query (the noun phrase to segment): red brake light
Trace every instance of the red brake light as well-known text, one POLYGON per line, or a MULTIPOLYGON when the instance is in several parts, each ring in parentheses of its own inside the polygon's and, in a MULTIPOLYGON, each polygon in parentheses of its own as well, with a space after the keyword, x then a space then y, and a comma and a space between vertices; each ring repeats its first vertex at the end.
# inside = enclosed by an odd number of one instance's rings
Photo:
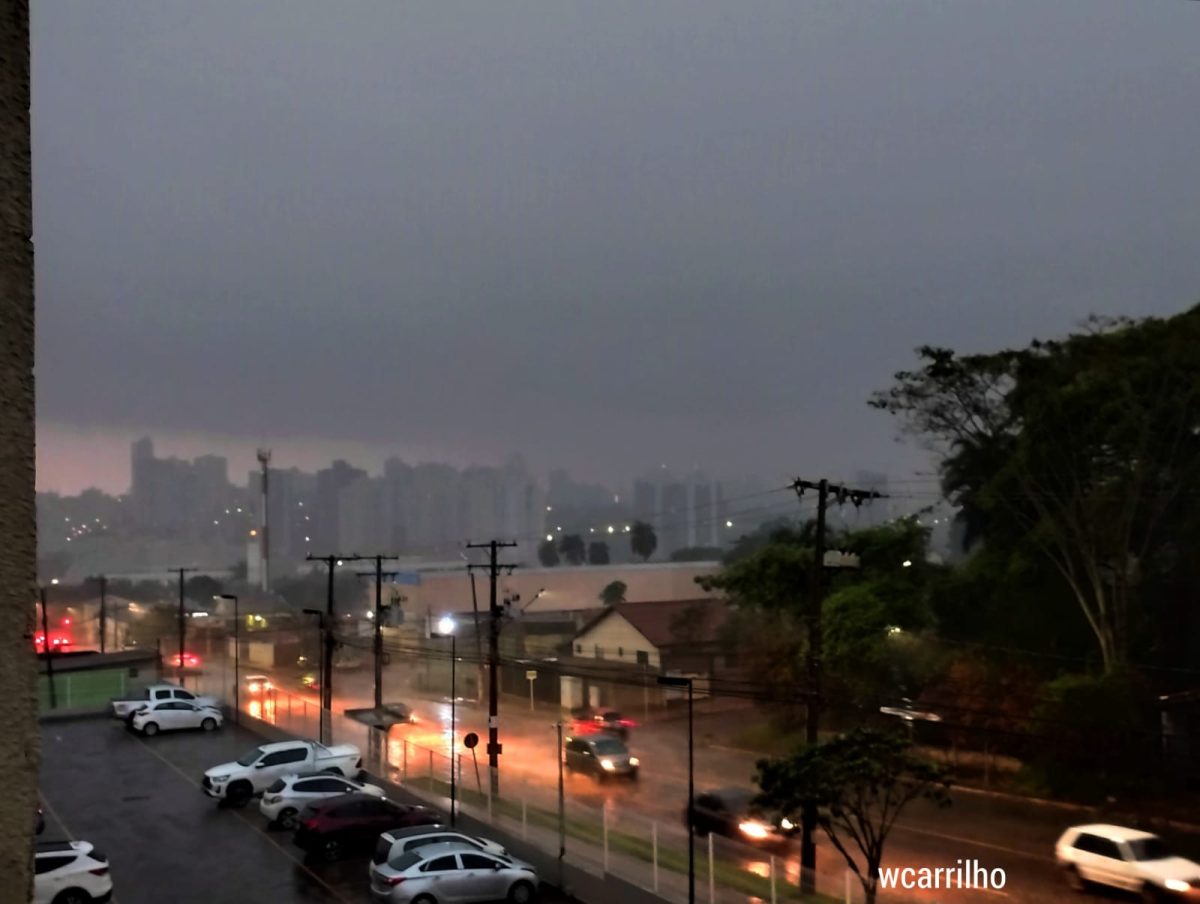
POLYGON ((633 720, 627 719, 621 719, 619 722, 620 725, 626 727, 633 727, 637 724, 633 720))
POLYGON ((102 876, 107 875, 109 871, 109 867, 105 866, 100 868, 92 869, 88 871, 91 875, 102 876))
POLYGON ((406 877, 400 876, 393 877, 384 877, 384 881, 390 886, 395 887, 405 881, 406 877))

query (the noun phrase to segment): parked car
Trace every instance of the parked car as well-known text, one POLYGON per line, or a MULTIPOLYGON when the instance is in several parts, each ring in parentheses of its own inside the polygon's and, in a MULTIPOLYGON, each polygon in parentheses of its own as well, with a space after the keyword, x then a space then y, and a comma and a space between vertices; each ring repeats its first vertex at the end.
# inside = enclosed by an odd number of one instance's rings
POLYGON ((512 858, 488 854, 461 843, 443 843, 413 849, 386 863, 377 866, 372 875, 370 888, 374 900, 391 904, 408 904, 412 902, 461 902, 465 904, 505 900, 517 904, 528 904, 536 897, 539 880, 534 866, 512 858))
POLYGON ((296 828, 300 811, 309 803, 346 794, 361 793, 382 798, 386 792, 380 787, 333 775, 287 775, 277 780, 265 790, 260 802, 260 812, 273 824, 286 829, 296 828))
MULTIPOLYGON (((713 833, 755 844, 783 843, 797 831, 798 827, 789 819, 776 816, 769 816, 753 805, 754 791, 733 787, 706 791, 696 796, 692 809, 692 828, 699 836, 713 833)), ((687 825, 688 815, 685 810, 684 820, 687 825)))
POLYGON ((88 904, 107 901, 111 898, 113 886, 107 858, 90 843, 85 841, 67 842, 40 842, 36 844, 33 904, 88 904))
POLYGON ((162 731, 185 729, 201 729, 205 731, 213 731, 223 725, 223 714, 216 706, 202 705, 183 700, 167 700, 144 705, 132 715, 131 727, 147 736, 153 736, 162 731))
POLYGON ((245 692, 252 696, 260 696, 273 690, 274 686, 272 680, 269 676, 262 674, 251 674, 242 676, 242 684, 245 692))
POLYGON ((621 777, 636 781, 639 767, 639 759, 631 754, 623 742, 617 738, 606 734, 598 734, 593 736, 569 737, 564 742, 565 767, 568 772, 581 772, 592 775, 597 781, 606 781, 610 776, 621 777))
POLYGON ((168 700, 177 700, 190 702, 203 706, 215 706, 219 703, 214 697, 196 695, 178 685, 163 683, 148 686, 140 696, 112 701, 111 706, 114 717, 128 721, 135 711, 148 704, 168 700))
POLYGON ((435 824, 390 829, 381 834, 377 840, 368 873, 373 879, 375 867, 396 859, 407 851, 434 844, 457 843, 473 849, 500 856, 508 856, 507 850, 497 842, 481 837, 469 835, 439 823, 435 824))
POLYGON ((571 733, 575 736, 606 732, 617 736, 623 741, 627 741, 631 730, 636 724, 633 720, 627 719, 619 712, 614 710, 602 711, 593 711, 584 709, 576 712, 575 718, 571 721, 571 733))
POLYGON ((1160 837, 1144 831, 1107 824, 1093 824, 1068 828, 1055 845, 1055 859, 1071 887, 1081 891, 1093 884, 1138 893, 1147 902, 1165 900, 1193 900, 1200 896, 1200 864, 1173 854, 1160 837))
POLYGON ((320 772, 339 774, 346 777, 357 777, 362 769, 361 753, 355 745, 337 745, 330 747, 311 741, 287 741, 263 745, 250 751, 239 760, 213 767, 206 771, 202 783, 203 791, 212 798, 225 799, 234 806, 244 806, 255 795, 263 792, 278 779, 286 775, 320 772))
POLYGON ((441 818, 435 811, 421 806, 404 805, 386 799, 364 794, 352 794, 309 803, 299 815, 299 824, 294 837, 294 843, 309 854, 331 861, 347 856, 370 855, 380 834, 390 828, 439 823, 441 818))

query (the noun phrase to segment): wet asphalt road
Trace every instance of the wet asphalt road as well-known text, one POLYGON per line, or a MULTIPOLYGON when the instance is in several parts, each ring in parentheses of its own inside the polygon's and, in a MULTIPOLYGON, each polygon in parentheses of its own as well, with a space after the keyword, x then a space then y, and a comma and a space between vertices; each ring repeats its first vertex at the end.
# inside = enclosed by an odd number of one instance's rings
MULTIPOLYGON (((252 734, 229 724, 217 733, 172 732, 147 740, 126 731, 122 724, 107 718, 44 723, 41 787, 48 825, 40 840, 87 840, 110 857, 117 904, 294 904, 358 904, 369 901, 366 858, 331 864, 308 864, 287 832, 269 831, 254 802, 242 811, 222 807, 202 793, 199 783, 205 768, 234 759, 264 741, 252 734)), ((552 904, 569 900, 544 887, 541 900, 552 904)))

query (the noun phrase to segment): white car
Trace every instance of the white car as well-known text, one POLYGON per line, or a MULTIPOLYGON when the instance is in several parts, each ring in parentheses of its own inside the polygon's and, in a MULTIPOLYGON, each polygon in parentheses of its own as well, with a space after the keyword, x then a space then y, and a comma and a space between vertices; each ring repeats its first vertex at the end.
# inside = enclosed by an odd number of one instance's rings
POLYGON ((148 704, 135 712, 131 719, 131 728, 151 737, 162 731, 185 729, 201 729, 205 731, 215 730, 223 724, 223 716, 218 707, 180 700, 168 700, 148 704))
POLYGON ((107 858, 88 842, 77 841, 73 842, 39 842, 36 847, 33 904, 86 904, 108 901, 112 895, 113 885, 107 858))
POLYGON ((1140 830, 1105 824, 1093 824, 1069 828, 1058 840, 1055 851, 1056 862, 1073 888, 1083 890, 1089 883, 1138 893, 1147 901, 1200 898, 1200 865, 1172 854, 1163 841, 1156 835, 1140 830))
POLYGON ((285 829, 294 829, 298 823, 298 813, 308 804, 314 801, 351 793, 363 793, 382 798, 385 794, 383 789, 374 785, 361 783, 344 777, 325 774, 312 775, 287 775, 277 780, 265 790, 260 802, 260 811, 272 824, 276 824, 285 829))
POLYGON ((513 858, 490 855, 467 845, 456 843, 442 843, 412 849, 373 869, 370 888, 373 901, 397 904, 437 901, 473 904, 477 902, 506 901, 516 904, 530 904, 537 896, 539 880, 534 866, 513 858))
POLYGON ((378 868, 401 857, 406 852, 436 844, 457 844, 465 850, 474 850, 505 858, 510 856, 504 846, 487 838, 470 835, 442 824, 411 826, 391 829, 382 833, 377 840, 371 861, 368 867, 368 879, 373 880, 378 868))

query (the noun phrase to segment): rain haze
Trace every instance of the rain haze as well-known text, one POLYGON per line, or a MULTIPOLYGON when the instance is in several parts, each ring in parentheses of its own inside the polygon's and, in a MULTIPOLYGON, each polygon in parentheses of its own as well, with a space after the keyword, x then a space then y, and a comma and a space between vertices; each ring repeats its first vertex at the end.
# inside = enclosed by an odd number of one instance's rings
POLYGON ((338 456, 375 469, 387 454, 465 464, 522 453, 536 471, 562 465, 583 478, 619 482, 659 463, 771 478, 868 468, 899 476, 926 465, 920 454, 894 442, 894 423, 864 403, 924 342, 978 351, 1063 333, 1089 314, 1171 314, 1200 298, 1196 8, 1192 3, 1065 0, 1053 3, 817 2, 555 3, 63 2, 33 6, 33 132, 38 315, 39 489, 73 492, 90 485, 121 493, 129 484, 129 440, 150 432, 170 454, 225 453, 244 475, 258 443, 272 444, 279 465, 315 468, 338 456))

